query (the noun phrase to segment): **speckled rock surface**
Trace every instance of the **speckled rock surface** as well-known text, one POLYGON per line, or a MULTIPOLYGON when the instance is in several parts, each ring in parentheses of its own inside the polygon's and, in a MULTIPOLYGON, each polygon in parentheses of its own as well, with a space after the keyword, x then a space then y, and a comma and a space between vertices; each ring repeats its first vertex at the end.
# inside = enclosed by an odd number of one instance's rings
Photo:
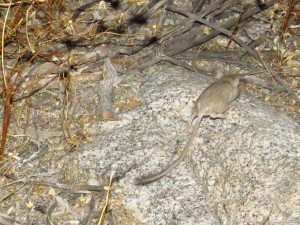
POLYGON ((69 161, 69 169, 81 167, 82 174, 91 178, 108 175, 114 170, 116 179, 111 197, 121 200, 123 204, 141 223, 153 224, 189 224, 300 224, 299 166, 300 126, 287 116, 277 112, 274 108, 264 104, 243 92, 238 100, 233 103, 234 110, 228 113, 225 119, 212 120, 208 118, 203 119, 191 152, 185 160, 167 176, 151 184, 143 186, 135 186, 134 177, 159 171, 180 153, 187 141, 186 122, 190 114, 193 103, 201 92, 212 82, 211 78, 189 72, 177 67, 157 66, 141 74, 129 75, 124 82, 135 88, 142 103, 139 107, 121 114, 121 121, 101 122, 103 133, 93 144, 89 144, 63 160, 69 161))

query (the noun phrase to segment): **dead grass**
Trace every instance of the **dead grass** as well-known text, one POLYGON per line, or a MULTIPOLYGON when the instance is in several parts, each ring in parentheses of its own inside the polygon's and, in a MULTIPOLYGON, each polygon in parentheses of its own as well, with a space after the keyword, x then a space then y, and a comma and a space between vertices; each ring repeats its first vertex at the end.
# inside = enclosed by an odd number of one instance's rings
MULTIPOLYGON (((16 210, 29 214, 35 206, 39 211, 45 211, 48 207, 47 202, 53 202, 58 196, 59 188, 27 182, 32 178, 48 178, 36 175, 35 171, 44 171, 57 166, 55 162, 84 144, 93 141, 94 137, 101 134, 102 130, 97 124, 102 117, 99 113, 98 83, 103 80, 102 65, 101 61, 108 55, 114 56, 114 51, 123 46, 130 46, 135 47, 135 43, 156 33, 155 27, 156 21, 151 24, 143 24, 139 29, 132 26, 137 32, 127 33, 128 26, 126 15, 122 11, 122 6, 106 5, 95 5, 77 16, 84 22, 75 21, 76 10, 79 6, 77 1, 50 0, 44 1, 13 1, 0 4, 2 8, 1 23, 1 37, 2 87, 0 104, 4 106, 0 110, 2 122, 0 156, 2 160, 0 164, 1 184, 11 184, 1 188, 0 211, 13 215, 16 210), (104 23, 89 23, 94 12, 109 13, 104 23), (108 54, 85 57, 91 50, 92 45, 97 50, 108 54), (11 209, 12 202, 17 202, 15 209, 11 209), (21 171, 15 171, 16 164, 21 171), (24 178, 24 182, 14 182, 24 178), (85 67, 89 67, 88 71, 84 71, 85 67)), ((275 11, 273 22, 281 24, 281 34, 277 44, 278 56, 268 59, 280 73, 281 77, 299 94, 300 87, 299 80, 299 49, 295 49, 288 44, 291 39, 297 44, 293 46, 300 47, 300 37, 290 28, 289 24, 293 23, 299 24, 300 8, 292 0, 286 3, 279 4, 275 11), (279 16, 282 11, 288 12, 283 16, 279 16)), ((262 100, 293 116, 296 120, 300 121, 300 108, 281 88, 269 93, 254 85, 246 84, 245 89, 262 100)), ((138 94, 133 87, 120 83, 120 89, 115 91, 113 100, 117 111, 121 112, 133 109, 141 104, 138 94)), ((137 60, 131 57, 119 55, 111 62, 122 71, 137 65, 137 60)), ((81 177, 78 170, 77 180, 68 176, 68 168, 66 164, 60 171, 57 182, 83 183, 87 182, 86 177, 81 177)), ((82 213, 81 204, 88 208, 87 200, 74 194, 69 204, 78 204, 78 212, 82 213)), ((147 6, 147 1, 127 1, 131 6, 138 9, 141 5, 147 6)), ((95 207, 99 207, 105 198, 100 193, 97 197, 98 202, 95 207)), ((267 82, 277 83, 272 79, 268 77, 267 82)), ((66 198, 69 193, 62 193, 66 198)), ((60 203, 64 205, 67 209, 67 203, 60 203)), ((60 215, 62 219, 66 215, 60 215)))

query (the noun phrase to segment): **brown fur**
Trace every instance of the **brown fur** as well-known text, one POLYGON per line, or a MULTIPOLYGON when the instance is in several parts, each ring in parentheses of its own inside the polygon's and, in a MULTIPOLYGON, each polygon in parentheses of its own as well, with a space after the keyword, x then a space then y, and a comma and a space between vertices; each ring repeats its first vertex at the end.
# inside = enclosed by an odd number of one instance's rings
POLYGON ((192 110, 192 114, 188 123, 188 128, 191 133, 190 137, 180 156, 173 162, 160 172, 156 174, 145 177, 135 179, 135 183, 139 185, 147 184, 157 180, 163 177, 179 164, 185 157, 188 153, 194 139, 196 135, 201 121, 203 117, 208 116, 211 118, 222 118, 225 111, 229 108, 230 102, 236 99, 239 95, 239 90, 238 86, 239 82, 239 77, 235 76, 229 76, 225 77, 223 76, 218 80, 207 87, 197 99, 194 106, 192 110), (191 128, 193 121, 196 118, 195 126, 191 128))

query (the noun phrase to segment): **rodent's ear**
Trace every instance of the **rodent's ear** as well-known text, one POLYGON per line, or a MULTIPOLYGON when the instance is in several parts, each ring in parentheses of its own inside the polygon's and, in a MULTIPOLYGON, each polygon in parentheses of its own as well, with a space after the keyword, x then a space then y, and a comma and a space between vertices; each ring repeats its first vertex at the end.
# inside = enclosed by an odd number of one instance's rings
POLYGON ((217 69, 216 79, 219 79, 223 77, 224 75, 222 71, 218 70, 217 69))

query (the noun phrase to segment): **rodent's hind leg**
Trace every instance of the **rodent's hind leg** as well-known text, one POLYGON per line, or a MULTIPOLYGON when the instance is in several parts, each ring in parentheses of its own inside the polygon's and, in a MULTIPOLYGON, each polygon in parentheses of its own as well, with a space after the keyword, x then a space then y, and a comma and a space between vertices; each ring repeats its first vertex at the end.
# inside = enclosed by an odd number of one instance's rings
POLYGON ((215 113, 211 113, 210 116, 210 118, 216 119, 219 118, 223 119, 224 118, 224 114, 215 113))

